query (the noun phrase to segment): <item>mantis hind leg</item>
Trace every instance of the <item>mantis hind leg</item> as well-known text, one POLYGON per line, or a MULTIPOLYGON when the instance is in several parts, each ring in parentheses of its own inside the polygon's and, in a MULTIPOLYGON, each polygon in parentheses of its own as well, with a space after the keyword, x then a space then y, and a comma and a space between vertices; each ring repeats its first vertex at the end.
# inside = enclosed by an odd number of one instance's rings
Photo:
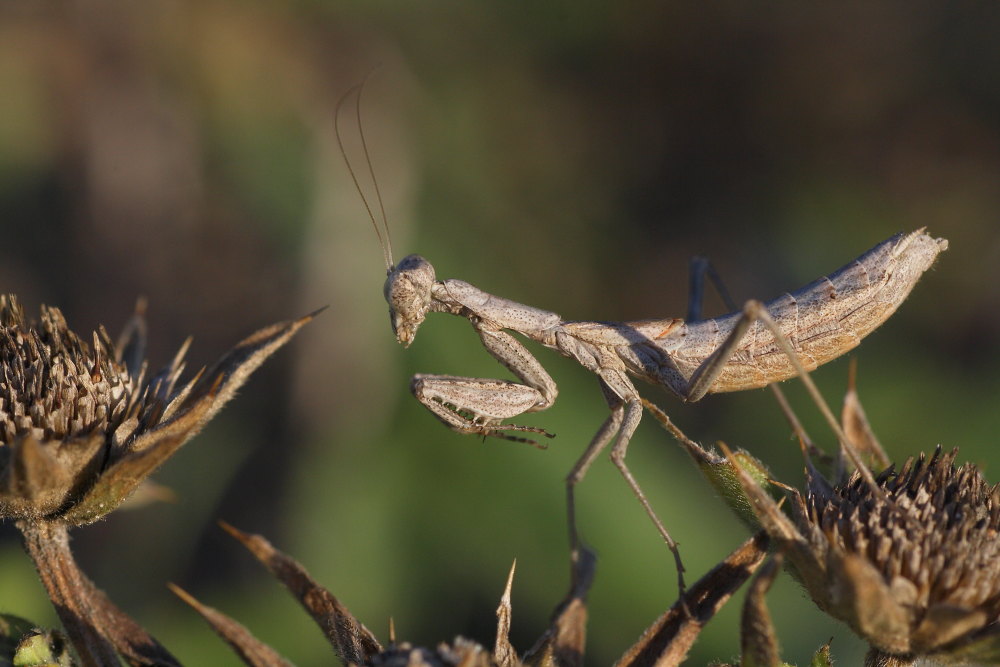
MULTIPOLYGON (((732 357, 752 325, 759 322, 771 332, 777 345, 790 361, 814 402, 840 443, 840 450, 857 469, 871 489, 881 497, 883 493, 876 483, 869 468, 863 462, 857 450, 838 422, 807 371, 802 364, 791 342, 771 316, 761 302, 752 299, 744 304, 743 313, 726 339, 699 367, 691 377, 687 387, 682 393, 689 402, 697 401, 707 393, 732 357)), ((808 438, 798 425, 799 435, 808 443, 808 438)), ((784 396, 778 393, 779 402, 785 408, 784 396)), ((791 415, 791 411, 786 411, 786 416, 791 415)), ((799 423, 794 419, 793 426, 799 423)))
MULTIPOLYGON (((703 256, 695 256, 690 260, 689 275, 689 289, 688 322, 695 322, 701 320, 706 280, 712 284, 727 310, 731 312, 739 309, 721 276, 708 258, 703 256)), ((772 383, 769 387, 775 397, 783 414, 794 432, 801 440, 808 451, 815 455, 821 454, 820 450, 814 445, 801 423, 792 410, 783 392, 777 384, 772 383)), ((689 401, 695 401, 703 396, 692 390, 684 397, 689 401)), ((706 392, 710 384, 704 388, 706 392)))

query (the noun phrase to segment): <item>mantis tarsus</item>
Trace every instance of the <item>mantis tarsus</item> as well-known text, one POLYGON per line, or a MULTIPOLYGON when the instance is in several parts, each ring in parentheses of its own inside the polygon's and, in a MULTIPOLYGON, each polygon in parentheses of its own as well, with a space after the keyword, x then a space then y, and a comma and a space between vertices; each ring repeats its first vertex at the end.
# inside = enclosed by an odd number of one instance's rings
POLYGON ((743 309, 721 317, 690 322, 674 318, 621 322, 567 321, 555 313, 496 296, 458 279, 438 280, 432 264, 415 253, 394 264, 383 210, 381 229, 366 201, 370 219, 383 246, 387 275, 384 290, 396 339, 407 348, 428 313, 446 313, 468 319, 487 351, 521 381, 424 374, 415 375, 410 386, 413 395, 439 419, 455 431, 532 442, 504 432, 548 434, 541 428, 502 423, 507 419, 550 408, 558 393, 556 384, 533 354, 509 332, 516 333, 574 360, 596 375, 611 412, 566 478, 570 540, 575 555, 578 545, 574 508, 574 490, 598 454, 614 439, 611 457, 673 551, 679 574, 683 571, 677 546, 657 517, 625 462, 628 444, 641 419, 643 404, 630 375, 666 387, 685 402, 699 401, 705 394, 759 388, 800 374, 811 388, 806 372, 849 351, 893 313, 940 252, 947 248, 947 241, 930 237, 922 230, 893 236, 828 276, 769 302, 747 301, 743 309))

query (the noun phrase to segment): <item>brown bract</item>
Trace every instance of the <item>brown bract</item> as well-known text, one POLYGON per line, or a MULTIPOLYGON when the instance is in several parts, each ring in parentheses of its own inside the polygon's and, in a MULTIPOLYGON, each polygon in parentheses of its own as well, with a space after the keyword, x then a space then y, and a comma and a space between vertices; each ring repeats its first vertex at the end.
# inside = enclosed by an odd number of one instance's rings
POLYGON ((267 327, 239 343, 208 372, 202 372, 181 384, 186 343, 166 367, 150 377, 143 355, 145 331, 141 304, 119 341, 114 343, 102 326, 88 342, 71 331, 59 309, 42 306, 39 322, 28 321, 15 296, 0 297, 0 517, 24 520, 53 519, 73 526, 93 522, 118 507, 148 475, 202 427, 270 354, 285 343, 312 316, 267 327))

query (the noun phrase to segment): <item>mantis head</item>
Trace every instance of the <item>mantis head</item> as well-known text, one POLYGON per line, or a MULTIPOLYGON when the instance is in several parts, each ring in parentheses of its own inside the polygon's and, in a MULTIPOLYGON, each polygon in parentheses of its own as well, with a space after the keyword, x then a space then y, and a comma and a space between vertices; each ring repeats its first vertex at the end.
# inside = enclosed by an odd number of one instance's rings
POLYGON ((384 287, 384 296, 389 305, 390 321, 397 340, 406 347, 410 345, 432 302, 431 290, 436 280, 434 268, 429 262, 419 255, 411 254, 390 269, 384 287))

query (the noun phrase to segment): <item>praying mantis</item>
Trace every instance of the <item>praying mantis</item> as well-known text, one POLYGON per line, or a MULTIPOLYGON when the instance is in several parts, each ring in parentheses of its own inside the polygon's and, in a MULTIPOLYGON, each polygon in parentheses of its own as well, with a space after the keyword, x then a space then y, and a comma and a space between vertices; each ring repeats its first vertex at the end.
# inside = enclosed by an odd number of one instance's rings
MULTIPOLYGON (((931 238, 923 229, 889 238, 827 276, 766 303, 748 300, 742 309, 720 317, 694 321, 671 318, 622 322, 566 321, 557 313, 500 297, 459 279, 438 280, 432 263, 415 253, 394 264, 384 209, 381 230, 370 205, 361 195, 382 247, 387 275, 384 287, 393 332, 399 343, 408 348, 429 313, 445 313, 468 320, 488 353, 520 381, 417 373, 411 380, 410 392, 436 417, 455 432, 533 442, 509 433, 548 433, 537 427, 503 423, 522 414, 546 410, 557 400, 558 386, 537 358, 513 334, 561 353, 596 375, 610 413, 566 478, 567 509, 571 548, 576 557, 579 545, 575 516, 574 490, 598 455, 613 441, 611 458, 673 552, 680 577, 683 570, 677 546, 653 510, 625 462, 629 443, 641 419, 644 404, 631 376, 665 387, 684 402, 697 402, 708 394, 761 388, 799 374, 814 391, 806 373, 854 348, 897 309, 922 275, 948 245, 946 240, 931 238)), ((358 178, 347 162, 359 192, 358 178)))

